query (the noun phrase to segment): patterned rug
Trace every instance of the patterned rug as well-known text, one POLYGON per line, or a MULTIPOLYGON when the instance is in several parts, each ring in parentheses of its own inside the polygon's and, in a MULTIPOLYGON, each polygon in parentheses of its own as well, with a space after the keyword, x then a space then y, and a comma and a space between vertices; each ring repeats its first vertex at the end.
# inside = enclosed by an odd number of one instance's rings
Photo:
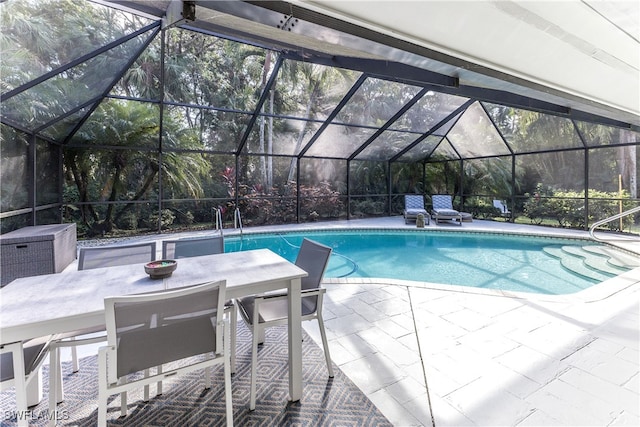
MULTIPOLYGON (((267 330, 265 344, 259 348, 256 411, 249 411, 251 333, 240 321, 238 331, 236 372, 232 377, 234 426, 392 426, 389 422, 360 390, 334 365, 335 378, 329 378, 323 352, 303 330, 303 370, 304 392, 300 402, 288 402, 287 327, 274 327, 267 330)), ((146 403, 142 401, 142 390, 128 393, 128 416, 120 418, 120 398, 116 395, 111 398, 108 409, 108 423, 113 426, 226 426, 222 368, 214 367, 212 388, 206 391, 201 372, 163 382, 163 394, 155 397, 146 403)), ((63 364, 63 377, 66 400, 58 406, 59 425, 74 426, 95 426, 97 421, 97 356, 81 359, 80 371, 72 375, 70 362, 63 364)), ((30 425, 43 426, 47 424, 48 365, 44 365, 44 400, 30 411, 30 425)), ((15 426, 15 399, 12 389, 0 394, 0 404, 3 416, 0 426, 15 426)))

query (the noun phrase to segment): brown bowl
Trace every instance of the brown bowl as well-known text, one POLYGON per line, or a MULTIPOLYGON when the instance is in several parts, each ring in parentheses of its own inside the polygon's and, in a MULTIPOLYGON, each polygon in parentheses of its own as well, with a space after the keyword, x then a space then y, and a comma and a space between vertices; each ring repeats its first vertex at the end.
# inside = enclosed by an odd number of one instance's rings
POLYGON ((147 263, 144 267, 145 271, 149 275, 151 279, 160 279, 170 277, 177 267, 177 261, 173 260, 158 260, 147 263))

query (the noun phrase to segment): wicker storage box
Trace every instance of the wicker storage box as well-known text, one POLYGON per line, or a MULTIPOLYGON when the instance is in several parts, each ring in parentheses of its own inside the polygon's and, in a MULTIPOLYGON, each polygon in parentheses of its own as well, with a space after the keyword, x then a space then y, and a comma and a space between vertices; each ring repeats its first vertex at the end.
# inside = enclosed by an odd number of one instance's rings
POLYGON ((62 272, 76 257, 76 250, 77 236, 75 224, 53 224, 47 225, 25 227, 0 236, 0 257, 1 261, 0 280, 1 287, 15 279, 21 277, 62 272))

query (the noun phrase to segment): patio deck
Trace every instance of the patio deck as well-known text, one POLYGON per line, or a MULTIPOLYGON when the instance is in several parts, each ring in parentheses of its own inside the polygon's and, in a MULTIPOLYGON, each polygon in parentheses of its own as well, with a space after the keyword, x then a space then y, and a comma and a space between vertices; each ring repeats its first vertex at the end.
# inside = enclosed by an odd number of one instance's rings
MULTIPOLYGON (((360 387, 395 426, 491 426, 587 426, 640 425, 640 268, 630 272, 584 292, 582 296, 561 296, 521 295, 508 297, 492 292, 447 288, 418 283, 359 279, 327 281, 328 296, 324 313, 334 362, 360 387)), ((451 230, 485 230, 583 237, 588 233, 487 221, 475 221, 451 230)), ((406 227, 400 217, 350 222, 349 226, 406 227)), ((310 322, 304 326, 315 338, 319 337, 310 322)))
MULTIPOLYGON (((559 426, 599 426, 640 425, 640 269, 636 269, 582 293, 568 296, 514 295, 506 296, 496 291, 480 291, 422 283, 380 279, 326 279, 327 293, 324 314, 333 361, 372 401, 395 426, 559 426)), ((545 228, 489 221, 475 220, 462 226, 432 225, 427 227, 449 228, 456 231, 485 230, 581 237, 587 236, 586 232, 545 228)), ((399 217, 297 225, 295 229, 318 228, 414 228, 399 217)), ((304 322, 305 329, 319 343, 319 334, 314 322, 304 322)), ((251 231, 272 231, 293 228, 289 226, 253 227, 251 231)), ((166 238, 162 235, 142 238, 166 238)))

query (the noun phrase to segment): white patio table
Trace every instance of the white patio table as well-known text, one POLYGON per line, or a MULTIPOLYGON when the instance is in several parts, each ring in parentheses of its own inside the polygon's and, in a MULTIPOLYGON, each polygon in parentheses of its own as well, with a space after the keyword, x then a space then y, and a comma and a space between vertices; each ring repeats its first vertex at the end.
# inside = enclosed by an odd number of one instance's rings
MULTIPOLYGON (((289 296, 288 350, 290 401, 298 401, 302 395, 302 372, 301 297, 301 278, 308 275, 305 271, 270 250, 253 250, 179 259, 177 268, 169 278, 153 280, 144 271, 144 264, 137 264, 20 278, 0 289, 0 344, 13 352, 14 372, 23 372, 24 360, 21 343, 29 339, 54 334, 59 334, 89 327, 105 325, 103 299, 108 296, 122 295, 182 287, 226 278, 226 298, 236 298, 279 289, 287 289, 289 296)), ((18 401, 17 410, 27 412, 27 401, 18 401)), ((24 388, 24 376, 17 375, 16 386, 24 388)), ((27 425, 27 420, 19 420, 19 425, 27 425)))

